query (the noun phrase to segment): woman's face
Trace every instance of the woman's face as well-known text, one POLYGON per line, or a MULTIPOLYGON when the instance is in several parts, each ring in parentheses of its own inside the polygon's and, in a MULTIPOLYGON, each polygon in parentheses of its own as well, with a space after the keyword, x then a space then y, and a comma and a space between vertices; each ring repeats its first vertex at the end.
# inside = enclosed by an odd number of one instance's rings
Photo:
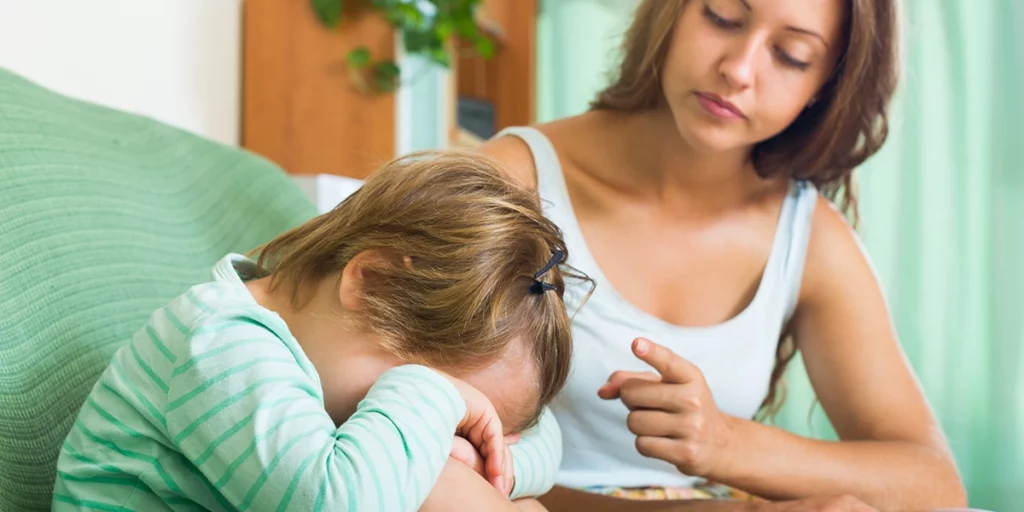
POLYGON ((751 147, 780 133, 798 117, 833 73, 841 49, 846 0, 688 0, 673 32, 661 78, 664 94, 681 136, 698 150, 715 151, 751 147))

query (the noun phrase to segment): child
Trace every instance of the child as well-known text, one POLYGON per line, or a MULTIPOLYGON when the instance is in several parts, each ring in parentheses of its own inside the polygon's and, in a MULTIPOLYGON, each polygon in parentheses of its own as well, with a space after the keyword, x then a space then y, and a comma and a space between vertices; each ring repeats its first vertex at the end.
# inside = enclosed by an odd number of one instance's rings
POLYGON ((562 300, 565 245, 557 228, 543 217, 535 197, 512 184, 482 158, 468 155, 417 155, 388 164, 334 210, 280 236, 259 250, 258 262, 230 254, 213 267, 213 281, 196 286, 154 314, 128 345, 119 350, 85 403, 59 457, 53 509, 157 510, 417 510, 431 491, 458 437, 478 452, 490 482, 511 499, 542 494, 551 488, 562 450, 559 429, 544 407, 561 389, 568 375, 571 353, 570 322, 562 300), (524 432, 518 443, 506 448, 504 436, 524 432))

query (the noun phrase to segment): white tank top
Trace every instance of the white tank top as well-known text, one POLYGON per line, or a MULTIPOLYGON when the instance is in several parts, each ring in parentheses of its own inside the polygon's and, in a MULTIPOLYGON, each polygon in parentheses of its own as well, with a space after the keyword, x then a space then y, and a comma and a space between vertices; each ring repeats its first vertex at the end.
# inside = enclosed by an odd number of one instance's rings
MULTIPOLYGON (((671 324, 643 311, 621 297, 604 276, 587 247, 572 207, 557 152, 546 136, 533 128, 517 127, 504 130, 498 135, 513 135, 523 140, 530 148, 537 172, 538 190, 547 217, 562 228, 569 253, 568 263, 597 282, 595 292, 573 320, 574 350, 573 368, 565 389, 551 406, 562 429, 564 445, 563 460, 557 481, 560 485, 577 488, 604 486, 636 487, 651 486, 692 486, 699 480, 681 473, 672 464, 642 456, 635 450, 635 438, 626 427, 627 408, 619 401, 602 401, 595 393, 615 370, 648 371, 652 370, 631 353, 631 341, 641 335, 664 345, 701 368, 719 410, 740 418, 753 418, 766 396, 781 330, 794 312, 801 281, 810 226, 818 193, 808 182, 794 181, 783 203, 774 240, 763 277, 751 303, 741 313, 723 323, 706 327, 684 327, 671 324)), ((569 286, 565 300, 571 314, 577 310, 587 286, 569 286)))

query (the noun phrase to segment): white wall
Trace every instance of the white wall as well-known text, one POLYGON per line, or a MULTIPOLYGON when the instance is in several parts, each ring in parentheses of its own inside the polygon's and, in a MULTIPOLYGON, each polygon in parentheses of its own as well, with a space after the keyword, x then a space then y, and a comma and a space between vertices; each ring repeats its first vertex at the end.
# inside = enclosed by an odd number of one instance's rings
POLYGON ((0 66, 68 95, 156 118, 167 123, 227 144, 239 144, 241 67, 241 0, 0 0, 0 66))

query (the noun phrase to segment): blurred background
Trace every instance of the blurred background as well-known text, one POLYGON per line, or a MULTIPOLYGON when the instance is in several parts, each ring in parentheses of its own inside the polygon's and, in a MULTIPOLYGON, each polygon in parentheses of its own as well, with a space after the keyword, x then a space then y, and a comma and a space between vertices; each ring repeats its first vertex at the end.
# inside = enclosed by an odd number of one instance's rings
MULTIPOLYGON (((375 0, 376 8, 355 8, 336 0, 0 0, 0 66, 68 95, 150 117, 226 144, 244 147, 281 165, 323 209, 329 208, 364 176, 390 157, 420 149, 473 146, 507 126, 541 122, 582 112, 610 73, 634 0, 493 0, 449 2, 464 7, 483 4, 467 24, 465 15, 437 12, 438 0, 375 0), (450 32, 463 33, 461 44, 434 40, 450 32)), ((1024 3, 1020 0, 904 0, 905 70, 886 147, 859 170, 863 240, 883 282, 904 348, 950 440, 974 506, 1001 511, 1019 510, 1024 490, 1024 135, 1024 34, 1024 3)), ((800 434, 835 438, 798 364, 790 370, 790 398, 777 423, 800 434)))

